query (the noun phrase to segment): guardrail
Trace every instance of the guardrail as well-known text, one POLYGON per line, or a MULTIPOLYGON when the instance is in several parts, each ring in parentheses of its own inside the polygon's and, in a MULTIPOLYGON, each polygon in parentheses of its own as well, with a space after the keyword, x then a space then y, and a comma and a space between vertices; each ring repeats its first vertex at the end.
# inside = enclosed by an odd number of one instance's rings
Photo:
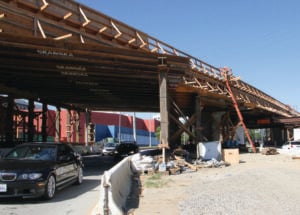
POLYGON ((137 172, 132 164, 131 160, 134 155, 125 158, 116 165, 107 171, 105 171, 103 175, 101 180, 100 191, 100 196, 99 203, 97 207, 97 211, 92 212, 95 215, 112 215, 110 214, 117 215, 123 215, 126 208, 126 202, 132 188, 132 183, 133 177, 137 172))

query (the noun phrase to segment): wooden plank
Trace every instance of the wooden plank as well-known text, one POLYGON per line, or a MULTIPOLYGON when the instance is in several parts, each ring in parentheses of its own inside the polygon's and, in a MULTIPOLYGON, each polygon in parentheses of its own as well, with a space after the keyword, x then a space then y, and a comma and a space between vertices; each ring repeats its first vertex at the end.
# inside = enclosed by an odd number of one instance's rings
POLYGON ((72 34, 70 33, 68 34, 67 34, 54 38, 54 40, 61 40, 66 39, 72 37, 72 34))
POLYGON ((50 5, 50 6, 46 8, 46 9, 42 11, 42 14, 46 17, 56 21, 59 21, 64 20, 70 17, 73 13, 67 10, 65 10, 54 5, 50 5))
POLYGON ((35 13, 41 9, 36 5, 38 4, 35 4, 26 0, 17 0, 17 5, 21 8, 31 11, 35 13))
POLYGON ((40 11, 42 11, 46 9, 49 5, 49 4, 46 0, 42 0, 43 5, 40 6, 40 11))
POLYGON ((76 28, 80 28, 82 25, 82 24, 79 20, 79 19, 76 15, 72 14, 72 16, 68 17, 65 21, 66 24, 76 28))

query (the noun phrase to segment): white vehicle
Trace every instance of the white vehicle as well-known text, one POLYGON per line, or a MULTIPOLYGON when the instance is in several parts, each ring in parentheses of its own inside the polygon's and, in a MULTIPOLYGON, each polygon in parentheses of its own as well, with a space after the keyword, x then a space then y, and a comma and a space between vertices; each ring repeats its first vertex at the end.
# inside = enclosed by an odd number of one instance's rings
POLYGON ((116 145, 115 143, 109 142, 110 143, 106 143, 103 148, 102 151, 102 155, 114 155, 115 151, 116 145))
POLYGON ((289 150, 300 150, 300 140, 296 140, 298 141, 288 141, 282 145, 282 149, 289 150))

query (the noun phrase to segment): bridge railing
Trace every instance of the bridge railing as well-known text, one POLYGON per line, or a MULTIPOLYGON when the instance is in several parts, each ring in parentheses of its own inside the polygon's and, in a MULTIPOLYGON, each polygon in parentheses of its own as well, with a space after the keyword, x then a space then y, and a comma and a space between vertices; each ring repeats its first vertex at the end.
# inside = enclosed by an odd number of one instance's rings
MULTIPOLYGON (((47 0, 42 1, 38 0, 24 0, 20 1, 16 0, 0 0, 0 23, 8 24, 24 30, 35 36, 46 38, 53 38, 56 40, 71 39, 84 43, 88 41, 97 42, 101 44, 106 40, 106 43, 116 46, 121 46, 136 49, 140 49, 154 53, 166 54, 185 57, 189 58, 192 69, 202 72, 214 77, 222 79, 219 69, 176 48, 132 27, 97 11, 93 9, 73 1, 47 0), (18 7, 31 12, 33 16, 20 10, 13 10, 10 7, 14 5, 18 7), (16 22, 8 19, 16 13, 21 19, 16 22), (57 22, 57 26, 53 22, 53 20, 57 22), (6 4, 1 2, 11 2, 6 4), (74 28, 78 30, 76 32, 74 28)), ((4 33, 7 29, 2 29, 4 33)))
MULTIPOLYGON (((148 36, 148 51, 157 53, 175 55, 189 58, 191 66, 192 72, 199 74, 204 74, 219 80, 223 82, 225 81, 221 74, 221 70, 199 59, 192 56, 169 45, 150 36, 148 36)), ((256 102, 258 107, 265 109, 272 112, 276 112, 279 107, 281 114, 287 115, 287 113, 291 113, 293 115, 299 115, 299 113, 283 103, 270 96, 258 89, 252 86, 241 80, 237 79, 233 82, 234 87, 246 93, 251 94, 257 98, 256 102), (261 104, 258 100, 267 102, 272 105, 267 105, 261 104)))
POLYGON ((148 51, 162 54, 166 54, 184 57, 188 58, 190 61, 191 68, 199 72, 202 72, 208 75, 212 76, 216 78, 223 79, 222 75, 221 77, 220 69, 217 68, 205 62, 186 53, 174 47, 155 38, 148 35, 147 41, 148 45, 147 47, 148 51))

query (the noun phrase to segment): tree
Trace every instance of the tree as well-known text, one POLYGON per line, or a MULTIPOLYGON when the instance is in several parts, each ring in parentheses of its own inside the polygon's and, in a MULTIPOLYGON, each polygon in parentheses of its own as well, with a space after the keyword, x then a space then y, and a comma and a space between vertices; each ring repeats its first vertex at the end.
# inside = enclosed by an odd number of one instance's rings
POLYGON ((156 129, 155 136, 157 139, 158 140, 160 140, 160 134, 161 128, 159 125, 156 129))

